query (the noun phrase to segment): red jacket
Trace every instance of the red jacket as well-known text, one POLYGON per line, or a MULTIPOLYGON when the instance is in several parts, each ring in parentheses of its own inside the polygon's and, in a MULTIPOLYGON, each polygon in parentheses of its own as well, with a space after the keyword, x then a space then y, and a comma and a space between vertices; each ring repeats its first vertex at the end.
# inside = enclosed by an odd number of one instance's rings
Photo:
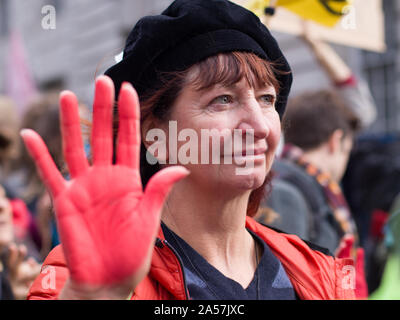
MULTIPOLYGON (((300 299, 355 299, 355 271, 352 259, 336 259, 332 257, 311 249, 308 245, 296 236, 279 233, 260 224, 253 219, 248 217, 246 221, 246 227, 253 231, 266 243, 281 262, 286 271, 295 291, 300 299)), ((180 260, 169 245, 166 243, 161 228, 155 245, 149 274, 144 279, 136 288, 131 299, 155 300, 162 299, 189 299, 180 260)), ((57 299, 58 295, 69 275, 61 245, 57 246, 50 253, 43 263, 41 274, 35 280, 28 295, 28 299, 57 299)))

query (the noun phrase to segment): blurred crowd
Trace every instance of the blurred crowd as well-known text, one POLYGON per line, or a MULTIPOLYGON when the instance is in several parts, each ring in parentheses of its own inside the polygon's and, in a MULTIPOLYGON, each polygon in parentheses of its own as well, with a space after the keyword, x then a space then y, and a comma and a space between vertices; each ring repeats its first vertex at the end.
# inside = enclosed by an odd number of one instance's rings
POLYGON ((400 171, 400 137, 396 134, 369 134, 368 127, 375 121, 377 113, 376 106, 367 84, 362 79, 358 79, 330 46, 311 37, 305 28, 303 39, 332 84, 330 88, 305 92, 290 97, 286 111, 282 120, 282 147, 273 166, 274 176, 271 187, 256 217, 262 223, 290 234, 295 234, 304 240, 328 249, 333 256, 341 258, 351 258, 355 263, 356 279, 354 285, 358 299, 400 299, 399 231, 400 191, 399 177, 400 171))
MULTIPOLYGON (((282 145, 273 168, 274 175, 272 186, 255 218, 262 223, 285 232, 294 234, 321 247, 328 249, 331 254, 337 257, 354 259, 357 275, 355 284, 358 298, 400 299, 400 243, 400 137, 396 135, 367 135, 367 128, 376 118, 376 108, 367 85, 353 74, 328 45, 313 40, 305 33, 304 40, 332 82, 332 88, 301 93, 290 99, 282 124, 283 132, 282 145)), ((18 134, 21 128, 32 128, 41 135, 58 167, 66 175, 62 154, 61 134, 59 128, 58 92, 47 92, 33 100, 22 117, 18 116, 13 100, 0 95, 0 299, 25 299, 30 286, 40 271, 41 264, 51 249, 59 243, 57 228, 51 201, 18 134)), ((82 105, 82 118, 88 118, 88 109, 82 105)))
MULTIPOLYGON (((66 169, 63 162, 61 134, 59 126, 59 108, 58 104, 59 92, 51 91, 39 95, 32 100, 23 116, 19 117, 15 103, 8 97, 0 96, 0 275, 0 299, 25 299, 30 286, 40 271, 41 264, 52 248, 59 243, 57 229, 51 199, 38 175, 34 164, 22 142, 19 132, 22 128, 31 128, 40 134, 48 147, 50 153, 59 169, 66 174, 66 169)), ((81 104, 82 120, 89 114, 85 106, 81 104)))

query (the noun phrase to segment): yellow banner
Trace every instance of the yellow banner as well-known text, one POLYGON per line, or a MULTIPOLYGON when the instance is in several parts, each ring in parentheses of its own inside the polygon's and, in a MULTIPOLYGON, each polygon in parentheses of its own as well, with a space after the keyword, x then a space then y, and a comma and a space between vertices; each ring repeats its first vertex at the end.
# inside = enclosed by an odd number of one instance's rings
POLYGON ((332 0, 323 2, 329 5, 330 10, 338 12, 343 9, 345 15, 334 17, 326 8, 322 9, 322 2, 317 0, 230 0, 252 11, 272 30, 295 35, 301 35, 304 28, 303 20, 312 20, 310 29, 314 38, 334 43, 351 46, 373 51, 382 52, 385 50, 384 28, 384 17, 382 9, 382 0, 349 0, 340 2, 332 0), (276 5, 276 11, 274 15, 270 17, 265 16, 264 9, 272 3, 276 5), (320 17, 318 14, 319 10, 325 10, 320 17))
POLYGON ((264 0, 251 0, 246 3, 246 7, 257 15, 260 16, 264 15, 264 9, 269 6, 273 2, 279 7, 283 7, 288 10, 307 20, 311 20, 322 25, 329 27, 334 27, 345 13, 346 7, 350 5, 352 1, 350 0, 280 0, 276 1, 264 0))

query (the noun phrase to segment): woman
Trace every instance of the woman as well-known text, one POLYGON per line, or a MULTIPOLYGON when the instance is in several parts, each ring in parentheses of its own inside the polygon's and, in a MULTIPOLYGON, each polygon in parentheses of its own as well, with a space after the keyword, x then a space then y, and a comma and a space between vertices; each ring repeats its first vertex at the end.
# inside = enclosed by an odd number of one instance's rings
POLYGON ((29 299, 63 298, 68 299, 294 299, 337 299, 354 298, 349 262, 332 258, 312 249, 297 237, 278 233, 258 224, 248 216, 255 213, 266 185, 280 135, 280 116, 283 112, 291 82, 290 69, 277 44, 268 31, 251 12, 225 0, 203 1, 177 0, 160 15, 141 19, 128 37, 123 60, 105 73, 114 81, 103 75, 96 82, 92 134, 92 166, 87 163, 82 143, 76 97, 68 91, 62 93, 60 99, 64 153, 71 177, 71 181, 65 181, 55 167, 40 137, 33 131, 25 130, 21 134, 53 198, 62 245, 54 249, 45 260, 42 273, 31 288, 29 299), (222 151, 219 161, 227 156, 236 161, 187 162, 182 160, 183 139, 176 140, 169 127, 171 123, 176 124, 176 133, 188 128, 198 137, 206 130, 218 129, 220 145, 216 147, 211 143, 200 149, 213 159, 214 151, 222 151), (113 81, 118 93, 118 134, 113 144, 112 129, 113 81), (148 135, 154 128, 167 134, 158 136, 157 144, 169 147, 157 150, 148 135), (237 131, 243 143, 250 141, 250 145, 233 143, 233 148, 224 148, 232 142, 237 131), (161 164, 150 165, 145 150, 151 151, 161 164), (248 169, 245 174, 238 174, 238 169, 248 169), (139 162, 141 140, 142 150, 139 162))

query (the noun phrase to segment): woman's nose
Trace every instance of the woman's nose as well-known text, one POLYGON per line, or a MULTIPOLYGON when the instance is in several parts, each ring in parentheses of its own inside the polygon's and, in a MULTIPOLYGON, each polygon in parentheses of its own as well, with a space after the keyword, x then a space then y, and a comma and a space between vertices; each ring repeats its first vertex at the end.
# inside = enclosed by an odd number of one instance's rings
POLYGON ((260 139, 264 139, 268 136, 269 132, 269 127, 266 120, 264 115, 258 103, 254 100, 255 101, 250 101, 243 110, 243 115, 240 124, 237 128, 245 132, 250 132, 253 130, 254 137, 256 140, 260 139))

